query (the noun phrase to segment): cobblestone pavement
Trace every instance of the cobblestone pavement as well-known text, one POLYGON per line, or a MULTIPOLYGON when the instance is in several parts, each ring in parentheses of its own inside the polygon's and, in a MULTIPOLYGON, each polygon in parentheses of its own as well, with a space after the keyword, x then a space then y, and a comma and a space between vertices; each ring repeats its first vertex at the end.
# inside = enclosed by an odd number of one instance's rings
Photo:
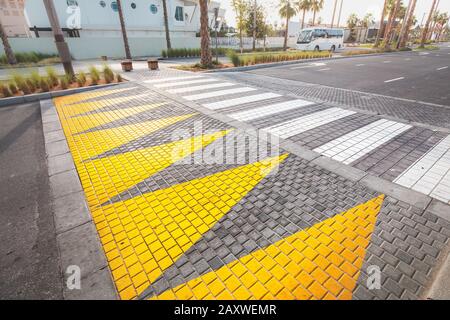
MULTIPOLYGON (((353 182, 267 142, 259 143, 259 147, 268 151, 255 156, 252 143, 246 133, 137 83, 128 83, 112 89, 106 89, 53 99, 60 119, 120 299, 395 299, 424 298, 443 257, 450 233, 450 223, 426 210, 417 208, 353 182), (367 287, 367 278, 372 275, 373 268, 380 271, 381 288, 372 290, 367 287), (224 148, 229 159, 209 162, 202 158, 205 154, 218 156, 224 148)), ((238 112, 280 103, 287 114, 271 115, 273 125, 287 121, 289 114, 298 117, 329 109, 326 105, 301 101, 302 112, 285 103, 293 99, 282 95, 264 96, 268 99, 234 108, 232 102, 219 104, 229 98, 225 95, 196 100, 200 104, 217 103, 218 108, 238 112)), ((164 90, 201 84, 185 83, 199 78, 179 79, 191 74, 166 71, 156 77, 148 73, 132 73, 151 86, 184 81, 182 86, 165 86, 164 90)), ((371 124, 380 119, 354 113, 348 115, 355 128, 371 124)), ((332 123, 331 118, 321 122, 313 117, 309 129, 294 135, 299 139, 308 132, 332 123)), ((336 140, 337 136, 327 136, 328 129, 320 140, 324 143, 336 140)), ((232 99, 248 98, 250 92, 232 95, 232 99)), ((207 93, 198 88, 182 94, 187 95, 207 93)), ((251 91, 251 96, 261 96, 265 91, 258 89, 251 91)), ((271 114, 270 108, 261 112, 271 114)), ((254 120, 265 117, 251 116, 254 120)), ((370 158, 370 151, 363 155, 370 158)), ((421 152, 426 153, 432 145, 421 152)))

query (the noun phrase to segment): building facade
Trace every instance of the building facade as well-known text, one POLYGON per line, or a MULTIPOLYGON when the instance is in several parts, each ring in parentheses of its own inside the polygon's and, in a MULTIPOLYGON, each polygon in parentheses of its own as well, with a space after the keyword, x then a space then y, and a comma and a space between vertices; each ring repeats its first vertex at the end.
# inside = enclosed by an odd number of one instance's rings
MULTIPOLYGON (((113 0, 54 0, 55 6, 62 29, 68 37, 120 37, 121 33, 117 6, 117 2, 113 0)), ((163 5, 161 0, 121 0, 128 37, 165 37, 163 5)), ((200 10, 198 0, 166 0, 168 12, 169 28, 173 37, 195 37, 200 28, 200 10)), ((43 1, 35 0, 26 0, 25 5, 24 15, 28 17, 29 28, 33 37, 46 37, 51 36, 50 24, 47 17, 43 1)), ((211 1, 209 5, 209 22, 213 25, 215 8, 219 8, 219 20, 223 21, 225 10, 220 8, 220 3, 211 1)))
POLYGON ((25 16, 24 5, 24 0, 0 0, 0 20, 2 23, 8 37, 29 37, 30 35, 28 24, 25 16))

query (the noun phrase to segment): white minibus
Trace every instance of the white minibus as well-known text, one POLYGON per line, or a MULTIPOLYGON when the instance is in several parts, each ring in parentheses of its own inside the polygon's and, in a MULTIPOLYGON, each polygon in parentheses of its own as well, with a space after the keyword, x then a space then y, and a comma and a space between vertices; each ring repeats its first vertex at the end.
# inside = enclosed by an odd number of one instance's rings
POLYGON ((328 50, 333 52, 337 49, 343 48, 344 34, 344 30, 340 29, 324 28, 319 27, 317 28, 306 28, 301 31, 298 38, 296 46, 298 50, 307 51, 315 51, 328 50))

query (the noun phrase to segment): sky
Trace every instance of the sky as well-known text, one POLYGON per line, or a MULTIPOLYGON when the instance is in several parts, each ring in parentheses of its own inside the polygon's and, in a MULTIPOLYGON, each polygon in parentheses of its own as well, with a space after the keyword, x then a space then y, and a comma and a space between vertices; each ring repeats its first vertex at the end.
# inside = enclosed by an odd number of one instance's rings
MULTIPOLYGON (((341 21, 341 25, 345 23, 350 14, 355 13, 360 17, 362 17, 369 12, 373 13, 378 22, 381 13, 384 0, 344 0, 343 5, 341 21)), ((278 22, 279 26, 281 20, 277 13, 278 11, 277 6, 279 2, 278 0, 257 0, 257 2, 263 4, 265 8, 269 23, 278 22)), ((418 0, 415 14, 419 22, 421 22, 424 14, 428 14, 432 4, 432 0, 418 0)), ((334 0, 325 0, 324 9, 316 16, 322 18, 323 23, 329 24, 331 22, 334 0)), ((235 26, 235 15, 231 5, 231 0, 220 0, 222 7, 226 8, 226 20, 228 25, 235 26)), ((439 10, 442 12, 450 12, 450 0, 440 0, 439 10)), ((312 13, 309 13, 306 18, 306 22, 312 17, 312 13)), ((299 16, 293 18, 294 21, 299 21, 299 16)), ((403 0, 406 4, 409 0, 403 0)), ((337 12, 339 9, 339 4, 338 6, 337 12)))

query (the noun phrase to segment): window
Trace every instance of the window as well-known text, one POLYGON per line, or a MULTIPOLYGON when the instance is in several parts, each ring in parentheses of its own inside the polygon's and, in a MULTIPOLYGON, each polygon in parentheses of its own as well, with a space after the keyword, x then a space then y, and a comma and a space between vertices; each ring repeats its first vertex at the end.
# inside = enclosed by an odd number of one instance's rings
POLYGON ((184 16, 183 7, 179 6, 177 6, 175 12, 175 20, 180 21, 184 21, 184 16))
POLYGON ((137 6, 136 3, 132 2, 134 3, 131 3, 131 7, 132 9, 136 9, 137 6))
POLYGON ((116 1, 114 1, 111 3, 111 7, 113 11, 118 12, 118 5, 116 1))
POLYGON ((105 1, 100 1, 99 3, 101 7, 105 8, 106 6, 106 5, 105 1))
POLYGON ((158 11, 158 9, 156 5, 152 4, 150 6, 150 10, 152 14, 156 14, 158 11))

